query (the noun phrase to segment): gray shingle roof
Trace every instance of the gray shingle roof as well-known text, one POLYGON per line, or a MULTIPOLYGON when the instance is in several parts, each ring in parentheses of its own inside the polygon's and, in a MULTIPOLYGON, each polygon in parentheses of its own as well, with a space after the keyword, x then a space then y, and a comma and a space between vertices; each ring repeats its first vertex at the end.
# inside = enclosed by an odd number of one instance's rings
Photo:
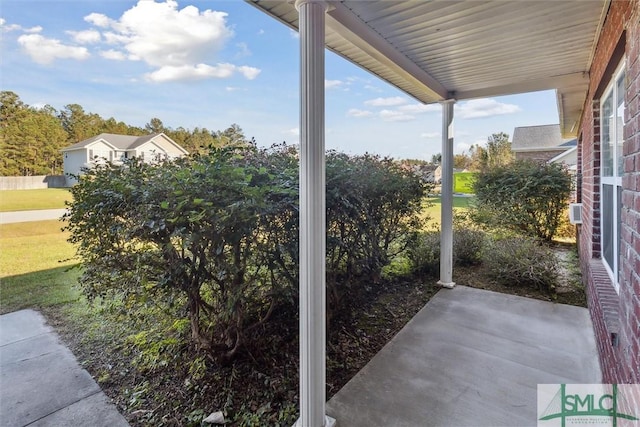
POLYGON ((103 140, 120 150, 124 150, 133 149, 143 144, 157 136, 160 133, 142 136, 135 136, 104 133, 103 133, 93 137, 64 148, 62 151, 68 151, 85 147, 99 140, 103 140))
POLYGON ((563 140, 560 131, 560 127, 557 123, 552 125, 528 126, 515 128, 512 140, 512 150, 517 151, 520 149, 532 150, 530 149, 550 150, 557 149, 561 150, 566 149, 577 144, 577 140, 563 140))

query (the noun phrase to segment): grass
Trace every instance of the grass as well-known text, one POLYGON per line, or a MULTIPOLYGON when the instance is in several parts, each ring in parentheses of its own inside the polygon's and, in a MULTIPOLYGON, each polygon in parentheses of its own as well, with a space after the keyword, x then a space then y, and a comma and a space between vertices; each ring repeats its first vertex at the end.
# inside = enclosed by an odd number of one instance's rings
MULTIPOLYGON (((441 219, 441 197, 430 197, 426 199, 426 203, 429 203, 433 206, 426 207, 423 212, 423 215, 427 215, 432 219, 429 221, 429 225, 434 226, 439 226, 441 219)), ((454 211, 459 210, 464 210, 468 209, 475 199, 474 197, 454 196, 453 199, 453 205, 454 211)))
POLYGON ((58 209, 65 207, 65 201, 70 201, 72 196, 69 189, 55 188, 49 189, 17 190, 0 190, 0 212, 20 211, 27 210, 58 209))
POLYGON ((79 272, 77 269, 67 270, 76 262, 70 259, 74 254, 74 247, 66 241, 68 234, 61 231, 62 222, 55 220, 0 225, 0 313, 6 313, 25 308, 53 306, 77 300, 81 294, 75 286, 79 272))

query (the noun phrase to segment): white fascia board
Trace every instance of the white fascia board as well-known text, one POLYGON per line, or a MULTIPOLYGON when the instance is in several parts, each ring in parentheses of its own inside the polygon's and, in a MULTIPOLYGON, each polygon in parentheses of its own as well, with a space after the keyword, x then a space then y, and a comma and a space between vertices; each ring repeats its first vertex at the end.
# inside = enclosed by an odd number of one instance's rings
POLYGON ((577 150, 577 146, 569 149, 556 156, 549 160, 548 159, 548 163, 555 163, 562 160, 565 156, 566 157, 572 153, 577 150))
POLYGON ((548 77, 540 79, 522 81, 492 86, 489 86, 485 88, 455 92, 455 96, 457 100, 463 100, 488 97, 508 95, 546 90, 556 89, 569 86, 588 85, 588 74, 580 72, 558 76, 548 77))

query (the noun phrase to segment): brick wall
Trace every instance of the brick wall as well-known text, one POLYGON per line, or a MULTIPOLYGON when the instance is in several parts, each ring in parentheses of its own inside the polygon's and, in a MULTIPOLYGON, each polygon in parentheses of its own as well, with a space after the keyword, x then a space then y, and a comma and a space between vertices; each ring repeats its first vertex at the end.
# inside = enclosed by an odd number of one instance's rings
MULTIPOLYGON (((589 308, 593 321, 603 374, 603 383, 640 383, 640 94, 640 15, 639 1, 613 0, 599 39, 590 73, 590 85, 582 119, 579 143, 581 186, 580 198, 583 204, 583 223, 579 231, 579 247, 581 258, 581 265, 587 288, 589 308), (624 168, 621 223, 621 275, 619 295, 614 292, 608 275, 601 270, 600 233, 600 201, 599 188, 600 158, 599 98, 602 87, 611 77, 611 68, 617 65, 612 58, 621 38, 624 43, 624 56, 626 63, 627 86, 625 96, 625 115, 623 155, 624 168)), ((620 408, 624 413, 640 414, 640 396, 636 396, 620 408)))
POLYGON ((542 162, 546 162, 559 155, 563 153, 567 149, 563 149, 559 150, 523 151, 515 152, 515 160, 529 160, 542 162))
MULTIPOLYGON (((625 99, 626 108, 625 115, 623 156, 624 174, 622 180, 622 194, 623 206, 621 216, 621 232, 622 236, 621 253, 621 266, 622 276, 620 288, 621 347, 622 371, 619 376, 620 382, 640 383, 640 94, 640 4, 634 0, 635 7, 630 11, 626 31, 626 65, 627 85, 625 99)), ((640 401, 637 406, 640 410, 640 401)))

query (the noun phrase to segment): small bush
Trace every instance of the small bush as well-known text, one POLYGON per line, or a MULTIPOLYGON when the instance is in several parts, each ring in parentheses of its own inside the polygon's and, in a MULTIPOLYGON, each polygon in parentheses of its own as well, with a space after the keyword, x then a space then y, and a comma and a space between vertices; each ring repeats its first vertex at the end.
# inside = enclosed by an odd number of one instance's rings
POLYGON ((396 278, 404 277, 410 275, 412 271, 412 263, 410 259, 402 255, 398 255, 392 259, 387 265, 382 268, 381 273, 382 278, 386 280, 392 280, 396 278))
POLYGON ((453 237, 453 261, 455 266, 464 266, 477 265, 481 263, 485 247, 485 233, 479 230, 476 230, 464 228, 465 229, 454 230, 453 237))
MULTIPOLYGON (((408 252, 408 257, 412 264, 414 273, 419 274, 435 274, 439 271, 440 259, 440 231, 429 231, 420 234, 410 248, 408 252)), ((454 266, 466 266, 481 264, 485 245, 485 233, 479 230, 463 228, 454 230, 453 237, 453 262, 454 266)))
POLYGON ((412 264, 414 273, 431 275, 439 272, 440 254, 440 236, 439 232, 433 231, 420 233, 412 243, 408 250, 407 255, 412 264))
POLYGON ((554 253, 534 239, 522 237, 508 237, 508 238, 492 241, 484 257, 484 263, 487 268, 489 276, 502 285, 513 287, 527 286, 536 288, 542 291, 550 292, 555 288, 558 278, 558 261, 554 253))
POLYGON ((576 226, 570 223, 568 213, 560 218, 559 224, 555 234, 554 238, 575 240, 576 236, 576 226))

